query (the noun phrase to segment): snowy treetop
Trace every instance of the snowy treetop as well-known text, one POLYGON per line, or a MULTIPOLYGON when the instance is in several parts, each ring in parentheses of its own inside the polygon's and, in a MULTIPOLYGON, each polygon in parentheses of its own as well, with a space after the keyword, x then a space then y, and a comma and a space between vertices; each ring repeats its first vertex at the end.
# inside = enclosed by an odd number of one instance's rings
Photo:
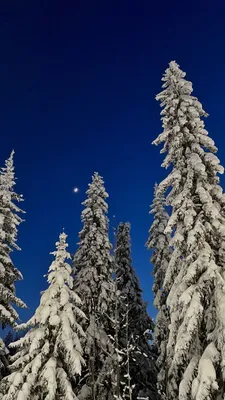
POLYGON ((23 221, 18 214, 19 213, 24 212, 15 204, 15 200, 17 202, 23 201, 22 195, 18 195, 14 190, 15 183, 16 177, 15 179, 14 163, 13 161, 14 151, 12 151, 10 157, 5 162, 5 167, 2 168, 0 172, 0 235, 0 239, 6 243, 13 248, 20 249, 16 243, 17 239, 17 228, 19 224, 23 221))
MULTIPOLYGON (((92 183, 88 185, 90 186, 86 193, 87 194, 87 198, 82 204, 86 207, 82 213, 82 221, 84 222, 90 218, 89 222, 95 223, 97 224, 107 222, 102 216, 103 214, 108 212, 108 206, 105 200, 108 198, 108 193, 105 191, 104 182, 101 176, 96 172, 95 172, 92 178, 92 183)), ((108 225, 105 225, 104 228, 107 229, 108 225)))
MULTIPOLYGON (((191 84, 184 79, 185 74, 181 71, 176 63, 172 61, 163 78, 165 89, 157 97, 163 108, 162 113, 163 126, 164 130, 153 143, 157 145, 164 142, 163 152, 168 151, 162 166, 167 168, 172 164, 174 169, 163 182, 159 185, 159 189, 163 192, 169 187, 173 187, 167 199, 170 204, 178 210, 183 202, 186 210, 192 210, 192 199, 190 196, 196 195, 204 205, 204 210, 207 216, 220 216, 216 202, 225 205, 225 197, 220 186, 218 186, 219 180, 218 173, 223 173, 224 169, 220 164, 219 160, 214 153, 218 151, 212 139, 208 137, 208 133, 204 127, 204 123, 200 117, 206 116, 201 104, 196 97, 191 96, 192 88, 191 84)), ((188 227, 192 224, 194 215, 191 211, 185 220, 188 227)), ((174 223, 171 218, 169 226, 171 231, 174 223)), ((176 218, 177 214, 175 212, 172 219, 176 218)))

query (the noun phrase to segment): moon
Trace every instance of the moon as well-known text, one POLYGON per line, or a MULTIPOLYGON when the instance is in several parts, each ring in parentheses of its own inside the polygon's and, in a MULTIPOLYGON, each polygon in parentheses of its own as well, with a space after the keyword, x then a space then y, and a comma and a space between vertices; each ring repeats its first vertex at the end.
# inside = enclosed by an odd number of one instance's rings
POLYGON ((79 190, 76 186, 73 191, 75 192, 73 193, 78 193, 79 190))

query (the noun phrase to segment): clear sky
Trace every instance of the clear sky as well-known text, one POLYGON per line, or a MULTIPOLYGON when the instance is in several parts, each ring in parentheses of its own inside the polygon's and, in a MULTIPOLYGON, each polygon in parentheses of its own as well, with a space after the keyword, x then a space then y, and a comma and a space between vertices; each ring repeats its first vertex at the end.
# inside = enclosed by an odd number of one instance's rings
POLYGON ((47 271, 51 258, 49 254, 63 227, 69 235, 70 251, 75 251, 80 226, 81 203, 93 172, 98 171, 104 178, 109 196, 109 215, 111 223, 130 220, 132 227, 132 248, 133 262, 141 281, 145 299, 149 301, 149 309, 153 316, 151 266, 149 262, 149 254, 144 248, 151 220, 148 214, 155 181, 159 181, 167 174, 160 166, 162 158, 159 154, 159 149, 152 146, 151 141, 161 132, 160 109, 154 98, 161 89, 160 79, 169 61, 176 60, 187 73, 187 78, 193 82, 194 92, 210 115, 206 125, 210 134, 218 145, 220 159, 225 165, 225 1, 141 1, 113 1, 68 0, 30 1, 5 1, 1 3, 0 28, 0 129, 1 133, 0 164, 8 157, 12 148, 16 150, 15 159, 17 180, 17 191, 24 194, 25 200, 23 207, 26 211, 26 220, 19 230, 19 241, 22 251, 18 254, 13 254, 13 259, 24 276, 24 281, 17 284, 17 292, 29 306, 28 310, 20 313, 22 319, 27 319, 39 303, 39 293, 47 286, 43 276, 47 271), (72 193, 75 186, 80 188, 79 193, 72 193))

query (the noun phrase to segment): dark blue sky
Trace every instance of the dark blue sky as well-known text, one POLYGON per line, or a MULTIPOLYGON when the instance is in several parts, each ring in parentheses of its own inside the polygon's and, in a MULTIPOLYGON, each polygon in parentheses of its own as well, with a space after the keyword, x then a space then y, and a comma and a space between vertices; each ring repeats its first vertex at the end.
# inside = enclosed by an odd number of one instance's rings
POLYGON ((162 158, 150 142, 161 132, 160 109, 154 98, 161 88, 160 79, 169 61, 175 59, 187 73, 187 78, 193 82, 195 93, 210 116, 207 121, 207 129, 218 145, 220 159, 225 165, 225 99, 225 8, 224 1, 140 1, 55 1, 4 2, 1 6, 0 25, 0 81, 0 123, 1 137, 0 160, 1 166, 13 147, 16 151, 15 160, 18 180, 16 189, 25 196, 26 221, 19 230, 19 243, 23 251, 12 256, 24 275, 24 281, 17 285, 17 293, 28 303, 29 309, 19 314, 26 320, 39 302, 39 292, 47 286, 43 276, 47 271, 51 258, 48 253, 54 249, 54 244, 63 226, 69 235, 70 251, 75 251, 80 225, 81 203, 93 172, 98 171, 104 178, 110 197, 109 203, 111 224, 115 213, 117 222, 130 220, 132 227, 133 263, 139 275, 144 292, 144 298, 150 302, 149 309, 153 314, 149 254, 144 247, 151 219, 148 215, 155 181, 160 181, 166 173, 160 166, 162 158), (73 194, 74 185, 80 188, 79 194, 73 194))

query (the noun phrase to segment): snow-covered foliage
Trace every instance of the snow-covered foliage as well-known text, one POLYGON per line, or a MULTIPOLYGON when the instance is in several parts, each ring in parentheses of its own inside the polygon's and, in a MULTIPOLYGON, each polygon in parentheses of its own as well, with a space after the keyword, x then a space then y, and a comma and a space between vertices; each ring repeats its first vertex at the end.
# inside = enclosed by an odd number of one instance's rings
POLYGON ((11 330, 9 330, 5 338, 4 339, 5 346, 8 347, 10 343, 12 343, 14 341, 13 338, 13 334, 11 330))
MULTIPOLYGON (((150 332, 153 327, 153 322, 146 310, 147 305, 142 298, 142 292, 138 278, 134 269, 132 266, 131 251, 130 224, 128 223, 120 223, 117 232, 117 239, 115 253, 115 262, 116 270, 117 286, 122 298, 126 299, 129 305, 130 314, 132 312, 129 323, 129 334, 135 336, 139 337, 141 332, 150 332)), ((126 302, 121 301, 120 308, 120 313, 126 315, 126 302), (122 309, 124 306, 124 313, 122 309)))
POLYGON ((154 215, 154 219, 149 232, 149 238, 146 244, 149 250, 153 250, 152 253, 151 262, 154 268, 153 270, 154 278, 153 290, 154 296, 154 304, 158 311, 155 322, 154 337, 156 348, 157 346, 158 356, 157 365, 159 369, 158 380, 158 384, 160 392, 165 392, 165 368, 166 352, 169 330, 169 323, 170 323, 168 306, 166 305, 168 288, 166 292, 163 287, 166 272, 170 258, 171 252, 169 244, 170 240, 170 235, 165 233, 169 218, 169 216, 165 209, 165 200, 163 194, 157 190, 159 185, 155 185, 154 194, 154 199, 152 204, 150 213, 154 215))
POLYGON ((170 245, 174 248, 166 273, 164 283, 164 289, 169 291, 167 303, 170 308, 171 323, 167 351, 167 395, 169 399, 190 400, 188 399, 203 400, 216 399, 218 388, 221 398, 224 398, 225 362, 225 288, 224 263, 221 263, 225 237, 225 221, 223 213, 225 202, 225 197, 219 184, 218 173, 223 173, 223 168, 215 154, 217 149, 213 141, 208 135, 201 118, 207 116, 197 98, 192 96, 192 83, 185 80, 185 74, 175 62, 171 62, 163 78, 163 90, 157 97, 163 108, 162 113, 163 131, 153 143, 157 145, 164 143, 161 153, 168 152, 162 166, 173 168, 166 179, 160 183, 158 190, 163 194, 168 188, 167 204, 172 205, 172 214, 169 220, 165 233, 172 234, 170 245))
POLYGON ((8 357, 9 359, 9 351, 6 346, 4 342, 0 338, 0 381, 8 372, 8 368, 9 362, 8 357))
POLYGON ((149 238, 146 244, 149 250, 153 250, 151 260, 150 260, 154 268, 153 272, 154 276, 153 292, 155 297, 154 304, 158 309, 162 300, 162 289, 166 271, 170 259, 171 251, 169 245, 170 235, 164 233, 168 223, 169 216, 165 209, 165 200, 163 194, 157 190, 158 186, 156 183, 154 190, 154 198, 153 202, 151 206, 150 214, 154 214, 154 219, 149 231, 149 238))
POLYGON ((17 231, 18 227, 22 221, 21 217, 18 214, 22 212, 15 203, 23 200, 21 196, 14 192, 15 180, 15 176, 13 160, 14 152, 13 150, 10 156, 5 163, 5 167, 1 169, 0 174, 0 322, 3 327, 8 324, 15 325, 16 321, 18 318, 18 314, 13 306, 14 304, 19 307, 25 307, 25 304, 15 295, 15 281, 22 280, 22 275, 14 265, 11 258, 11 253, 13 249, 19 250, 17 243, 17 231))
POLYGON ((120 223, 117 232, 117 239, 115 253, 115 267, 117 288, 119 303, 118 307, 120 324, 119 335, 119 350, 124 354, 122 363, 123 367, 121 373, 123 376, 128 374, 131 379, 131 385, 135 387, 131 390, 135 399, 141 390, 145 389, 145 393, 151 398, 155 398, 156 372, 155 361, 149 343, 151 336, 151 332, 153 328, 153 322, 146 310, 146 304, 142 298, 142 293, 138 279, 134 269, 132 266, 131 253, 130 223, 120 223), (128 359, 127 352, 129 347, 129 375, 127 372, 128 359))
POLYGON ((10 345, 17 348, 17 353, 12 358, 11 368, 12 372, 9 376, 3 379, 0 391, 2 391, 1 399, 8 400, 56 400, 60 399, 71 400, 75 400, 76 397, 73 391, 73 385, 76 385, 76 376, 81 374, 82 365, 84 364, 82 347, 80 339, 85 336, 83 330, 78 321, 85 318, 84 314, 80 309, 81 300, 77 294, 73 291, 73 279, 71 273, 71 266, 65 261, 71 257, 67 251, 66 234, 62 233, 56 245, 56 250, 52 253, 55 258, 50 267, 48 273, 48 280, 49 286, 42 294, 40 303, 33 317, 26 323, 19 326, 18 329, 23 330, 29 327, 30 329, 25 336, 10 345))
POLYGON ((114 354, 113 345, 110 339, 113 331, 112 324, 112 312, 113 306, 114 284, 112 278, 112 258, 110 254, 111 248, 108 231, 108 217, 107 219, 108 206, 106 202, 108 195, 105 190, 103 179, 98 173, 94 173, 91 183, 87 192, 87 199, 83 202, 84 208, 81 216, 83 227, 79 235, 80 240, 78 249, 74 257, 75 289, 80 296, 83 302, 82 309, 85 313, 88 319, 87 323, 84 328, 86 332, 87 336, 85 351, 87 360, 87 371, 86 378, 82 379, 82 386, 85 385, 85 390, 81 390, 80 398, 84 398, 82 391, 88 393, 88 388, 91 390, 92 398, 107 400, 113 398, 113 384, 114 376, 113 372, 114 354))

